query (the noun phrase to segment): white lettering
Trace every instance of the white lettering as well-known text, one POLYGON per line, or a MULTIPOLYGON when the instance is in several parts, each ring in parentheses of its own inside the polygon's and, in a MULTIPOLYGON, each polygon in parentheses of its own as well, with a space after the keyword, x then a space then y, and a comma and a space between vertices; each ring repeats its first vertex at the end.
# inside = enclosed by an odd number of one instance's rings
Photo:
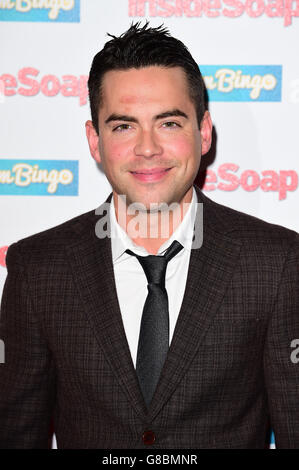
POLYGON ((226 68, 216 70, 215 77, 217 80, 214 82, 213 76, 205 76, 204 79, 207 88, 211 90, 217 88, 217 90, 224 93, 228 93, 235 89, 251 89, 250 94, 251 99, 255 100, 260 97, 261 90, 273 90, 277 84, 277 80, 273 74, 265 74, 264 76, 257 74, 253 76, 242 74, 241 70, 234 71, 234 70, 226 68))
POLYGON ((14 182, 14 177, 11 176, 11 174, 10 170, 1 170, 0 173, 0 184, 10 184, 14 182))
POLYGON ((48 15, 49 19, 53 20, 57 19, 60 10, 68 11, 73 9, 75 5, 75 0, 17 0, 13 1, 9 0, 0 0, 0 9, 11 9, 15 8, 15 10, 22 13, 26 13, 34 9, 44 9, 49 10, 48 15))
POLYGON ((16 173, 15 178, 15 184, 18 186, 27 186, 30 184, 31 180, 30 175, 31 177, 30 172, 32 168, 31 165, 25 164, 26 163, 15 164, 12 171, 16 173))
POLYGON ((231 91, 234 87, 234 83, 233 81, 235 72, 233 70, 227 69, 218 69, 215 75, 218 80, 218 90, 226 93, 231 91))
POLYGON ((22 13, 30 11, 32 7, 31 6, 30 0, 16 0, 16 7, 15 5, 16 11, 22 12, 22 13))
POLYGON ((10 0, 0 0, 0 8, 3 9, 11 9, 15 7, 15 2, 14 2, 10 0))
POLYGON ((0 183, 7 183, 9 184, 13 182, 18 186, 24 187, 29 185, 33 183, 48 183, 47 191, 51 194, 57 192, 58 184, 69 185, 73 180, 73 174, 70 170, 66 169, 61 170, 53 169, 49 171, 44 169, 39 169, 38 164, 32 165, 24 163, 19 163, 13 166, 12 172, 15 173, 15 177, 11 176, 10 171, 0 171, 0 183))

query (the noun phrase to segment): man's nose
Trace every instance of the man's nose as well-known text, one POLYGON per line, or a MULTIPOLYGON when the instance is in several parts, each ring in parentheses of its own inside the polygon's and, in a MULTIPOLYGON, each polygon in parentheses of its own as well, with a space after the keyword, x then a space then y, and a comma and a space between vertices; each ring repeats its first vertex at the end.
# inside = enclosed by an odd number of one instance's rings
POLYGON ((138 136, 138 140, 135 146, 135 152, 136 156, 152 157, 152 156, 161 154, 162 152, 162 148, 158 141, 157 136, 154 135, 154 131, 152 130, 142 130, 138 136))

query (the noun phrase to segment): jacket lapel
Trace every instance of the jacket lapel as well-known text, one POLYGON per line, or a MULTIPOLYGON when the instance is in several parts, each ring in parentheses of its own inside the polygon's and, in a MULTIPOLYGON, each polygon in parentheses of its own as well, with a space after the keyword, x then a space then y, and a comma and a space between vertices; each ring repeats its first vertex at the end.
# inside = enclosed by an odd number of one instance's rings
MULTIPOLYGON (((102 239, 97 238, 95 234, 95 225, 100 218, 94 214, 90 215, 88 226, 81 227, 79 241, 67 246, 68 259, 72 269, 76 285, 92 328, 99 344, 120 384, 138 415, 143 419, 152 420, 174 391, 186 372, 207 330, 223 299, 238 259, 241 245, 219 229, 221 225, 218 219, 218 230, 214 230, 217 223, 215 216, 216 210, 211 210, 209 205, 214 204, 196 188, 199 202, 203 202, 203 243, 201 247, 191 250, 189 268, 183 301, 170 347, 155 394, 148 411, 144 402, 131 356, 122 320, 115 283, 110 240, 108 236, 102 239)), ((112 195, 111 193, 105 203, 110 202, 112 195)))
MULTIPOLYGON (((84 226, 85 237, 82 232, 79 241, 67 247, 67 253, 77 288, 82 300, 86 314, 99 344, 120 384, 138 415, 143 419, 147 411, 139 385, 124 329, 116 290, 112 260, 111 242, 108 236, 102 239, 97 238, 95 234, 95 227, 99 217, 93 213, 88 224, 84 226)), ((111 194, 105 203, 111 200, 111 194)))
POLYGON ((209 206, 212 202, 207 198, 196 187, 199 202, 203 202, 203 242, 201 247, 191 251, 188 273, 184 297, 168 353, 159 382, 149 409, 149 417, 151 421, 172 394, 185 374, 205 335, 222 301, 238 260, 241 244, 222 232, 224 224, 216 220, 209 206), (221 230, 214 230, 216 227, 221 230))

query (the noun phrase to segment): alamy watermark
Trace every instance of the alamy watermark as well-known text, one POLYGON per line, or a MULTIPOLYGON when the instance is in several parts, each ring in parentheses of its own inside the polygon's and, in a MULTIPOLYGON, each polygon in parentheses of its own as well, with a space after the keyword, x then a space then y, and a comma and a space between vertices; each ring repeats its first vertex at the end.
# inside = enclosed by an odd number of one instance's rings
POLYGON ((290 357, 292 362, 292 363, 297 364, 299 361, 299 339, 293 339, 291 342, 290 347, 293 348, 297 348, 293 350, 290 357))
POLYGON ((4 341, 0 339, 0 364, 5 363, 5 348, 4 341))
MULTIPOLYGON (((137 238, 158 239, 156 238, 168 239, 176 228, 182 221, 191 203, 183 203, 182 207, 179 203, 172 203, 169 205, 166 203, 150 203, 150 207, 148 210, 143 203, 135 202, 126 206, 126 195, 118 195, 117 205, 118 209, 118 223, 123 227, 125 227, 128 234, 132 239, 137 238), (129 221, 127 224, 127 216, 129 216, 129 221)), ((110 203, 105 202, 95 210, 96 215, 102 216, 96 224, 95 231, 96 236, 100 239, 107 238, 113 238, 113 233, 111 232, 110 211, 110 203)), ((189 227, 187 224, 187 230, 193 231, 192 249, 196 249, 201 247, 203 242, 203 203, 196 203, 196 214, 193 227, 190 226, 191 218, 189 220, 189 227)))

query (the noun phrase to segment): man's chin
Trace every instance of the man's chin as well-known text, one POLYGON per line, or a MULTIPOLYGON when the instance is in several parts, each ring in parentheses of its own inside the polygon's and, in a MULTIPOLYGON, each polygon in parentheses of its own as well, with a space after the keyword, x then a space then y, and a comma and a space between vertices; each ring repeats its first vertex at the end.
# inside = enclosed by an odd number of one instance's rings
POLYGON ((119 204, 121 204, 122 208, 126 207, 133 211, 146 212, 154 212, 166 210, 174 203, 176 204, 179 203, 179 199, 172 194, 167 194, 165 195, 161 194, 157 194, 157 190, 156 193, 150 191, 149 194, 134 194, 130 193, 116 194, 114 195, 118 198, 119 204))
POLYGON ((158 198, 154 197, 156 198, 140 198, 128 199, 127 197, 127 207, 137 210, 141 212, 155 213, 156 212, 166 210, 172 204, 171 199, 167 198, 158 198))

